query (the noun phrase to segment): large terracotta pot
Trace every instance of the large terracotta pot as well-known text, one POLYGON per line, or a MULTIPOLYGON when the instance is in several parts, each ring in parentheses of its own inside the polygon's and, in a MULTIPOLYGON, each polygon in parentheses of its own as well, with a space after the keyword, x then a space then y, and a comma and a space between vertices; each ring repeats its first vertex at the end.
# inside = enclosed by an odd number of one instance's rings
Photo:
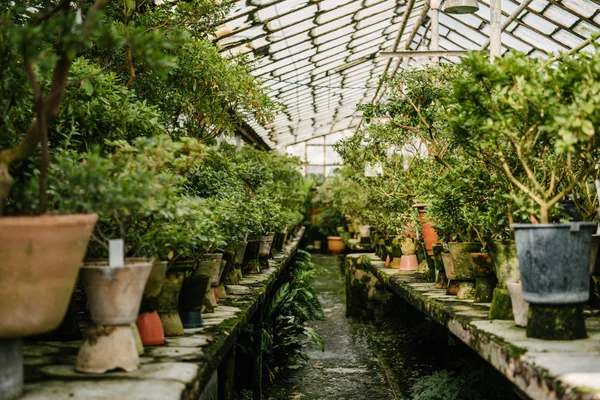
POLYGON ((98 218, 97 214, 69 215, 25 217, 0 217, 0 338, 14 338, 46 332, 55 329, 61 322, 66 313, 70 298, 75 286, 77 275, 86 251, 90 236, 98 218))
POLYGON ((340 236, 329 236, 327 237, 328 243, 328 251, 333 254, 337 254, 342 253, 345 249, 345 245, 340 236))
POLYGON ((110 267, 107 262, 85 263, 81 270, 81 281, 89 302, 92 321, 99 325, 125 325, 136 321, 139 311, 143 292, 154 261, 154 259, 125 260, 125 265, 121 267, 110 267))
POLYGON ((415 204, 411 206, 418 210, 423 235, 423 239, 425 243, 426 250, 429 255, 433 255, 433 244, 437 244, 440 243, 437 234, 433 228, 429 220, 427 219, 425 209, 427 204, 415 204))

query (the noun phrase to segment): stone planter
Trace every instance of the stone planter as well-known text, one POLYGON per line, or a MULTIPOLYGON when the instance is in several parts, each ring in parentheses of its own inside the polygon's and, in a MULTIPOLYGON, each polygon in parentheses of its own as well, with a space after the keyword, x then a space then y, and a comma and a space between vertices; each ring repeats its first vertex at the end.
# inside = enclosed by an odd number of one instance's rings
POLYGON ((488 253, 470 253, 473 271, 475 278, 475 294, 474 299, 476 303, 489 303, 492 301, 493 291, 497 282, 493 268, 492 260, 488 253))
POLYGON ((448 244, 448 249, 452 256, 454 269, 453 277, 452 278, 448 275, 449 279, 462 280, 474 280, 474 276, 471 263, 470 253, 475 253, 481 251, 481 244, 476 242, 464 242, 460 243, 452 242, 448 244))
MULTIPOLYGON (((214 308, 217 304, 217 300, 211 288, 219 284, 219 272, 221 267, 222 253, 207 253, 200 256, 198 263, 198 266, 194 274, 196 276, 204 276, 209 278, 209 281, 205 290, 204 289, 204 294, 214 308)), ((196 296, 200 296, 200 291, 196 292, 196 296)), ((213 311, 211 310, 206 310, 205 312, 213 311)))
POLYGON ((153 259, 143 260, 135 260, 125 260, 125 265, 121 267, 110 267, 107 262, 99 263, 85 263, 81 270, 81 281, 88 299, 92 320, 95 325, 87 329, 84 335, 76 361, 76 370, 88 373, 102 373, 119 368, 128 372, 137 369, 139 362, 139 356, 135 343, 132 325, 137 319, 140 307, 142 295, 153 264, 153 259))
POLYGON ((494 291, 489 314, 489 319, 514 320, 513 308, 511 304, 511 298, 507 286, 507 282, 520 282, 520 277, 519 264, 517 256, 515 242, 511 240, 505 240, 501 241, 493 241, 489 243, 489 253, 492 259, 495 274, 498 281, 497 285, 494 291))
POLYGON ((185 272, 178 270, 167 270, 167 274, 160 294, 157 300, 157 309, 164 331, 165 337, 174 336, 179 336, 184 334, 182 322, 178 312, 179 300, 180 293, 183 283, 185 272))

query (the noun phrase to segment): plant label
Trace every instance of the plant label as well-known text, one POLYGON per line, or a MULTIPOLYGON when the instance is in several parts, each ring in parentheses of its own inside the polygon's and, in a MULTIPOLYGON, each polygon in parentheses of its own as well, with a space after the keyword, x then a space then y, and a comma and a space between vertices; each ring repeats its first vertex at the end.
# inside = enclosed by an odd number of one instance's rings
POLYGON ((122 267, 124 264, 124 243, 123 239, 109 240, 109 265, 112 269, 112 267, 122 267))

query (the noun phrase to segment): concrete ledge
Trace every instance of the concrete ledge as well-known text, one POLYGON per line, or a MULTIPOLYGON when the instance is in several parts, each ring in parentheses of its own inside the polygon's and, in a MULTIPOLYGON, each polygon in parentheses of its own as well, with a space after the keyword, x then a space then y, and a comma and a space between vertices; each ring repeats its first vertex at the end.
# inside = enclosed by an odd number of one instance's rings
POLYGON ((269 261, 269 267, 260 273, 247 276, 237 285, 228 287, 228 298, 221 300, 214 313, 203 315, 205 328, 186 330, 185 336, 168 338, 165 346, 146 346, 139 370, 130 373, 118 372, 97 375, 80 373, 74 370, 75 361, 80 341, 66 342, 25 342, 25 391, 21 400, 107 399, 174 400, 199 398, 213 376, 246 325, 266 299, 282 270, 288 266, 296 252, 303 229, 291 244, 269 261))
POLYGON ((570 341, 545 341, 527 338, 524 328, 516 327, 512 321, 488 320, 489 304, 477 304, 470 300, 459 300, 454 296, 445 295, 445 290, 434 288, 434 284, 417 279, 414 273, 385 268, 385 263, 381 261, 373 254, 349 254, 348 258, 367 258, 371 261, 366 263, 367 269, 387 287, 407 302, 437 323, 443 326, 474 350, 526 394, 533 399, 564 400, 562 399, 600 400, 600 315, 588 313, 586 320, 588 339, 570 341))

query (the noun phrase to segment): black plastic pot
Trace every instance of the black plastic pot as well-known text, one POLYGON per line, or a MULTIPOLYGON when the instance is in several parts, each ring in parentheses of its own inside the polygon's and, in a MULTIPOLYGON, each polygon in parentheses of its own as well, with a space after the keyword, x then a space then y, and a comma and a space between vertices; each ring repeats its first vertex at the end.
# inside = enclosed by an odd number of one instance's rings
POLYGON ((590 255, 591 237, 596 232, 597 224, 593 223, 572 222, 556 224, 513 224, 523 292, 523 298, 530 303, 541 304, 573 304, 586 302, 589 296, 590 255))
POLYGON ((192 329, 199 328, 203 327, 202 317, 201 312, 196 310, 197 311, 188 311, 190 312, 180 311, 179 313, 184 329, 192 329))

